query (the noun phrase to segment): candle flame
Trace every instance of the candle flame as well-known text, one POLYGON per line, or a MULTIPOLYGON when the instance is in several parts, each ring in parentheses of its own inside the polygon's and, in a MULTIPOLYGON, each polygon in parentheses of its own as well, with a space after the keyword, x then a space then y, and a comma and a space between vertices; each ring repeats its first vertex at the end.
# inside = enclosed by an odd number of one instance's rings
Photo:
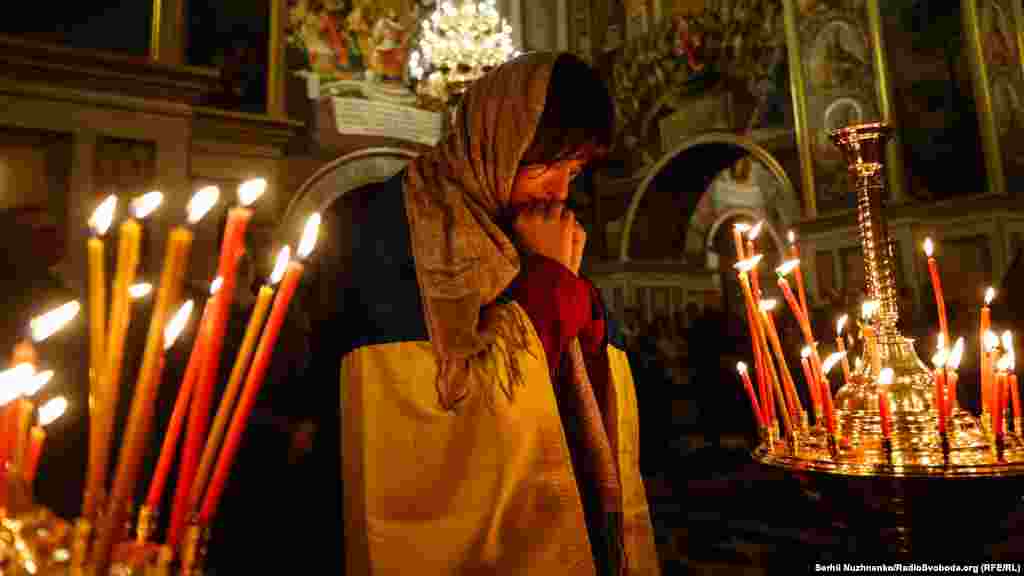
POLYGON ((892 384, 894 379, 894 370, 891 368, 883 368, 880 372, 878 381, 880 385, 884 386, 888 386, 892 384))
POLYGON ((940 331, 937 335, 937 339, 936 350, 941 350, 946 348, 945 338, 945 334, 940 331))
POLYGON ((152 285, 149 283, 138 283, 130 286, 128 290, 130 298, 134 300, 143 298, 149 295, 152 290, 152 285))
POLYGON ((812 352, 810 346, 804 346, 801 351, 801 357, 805 359, 810 357, 810 356, 812 352))
POLYGON ((761 233, 765 221, 761 220, 747 232, 747 239, 751 241, 755 241, 761 233))
POLYGON ((959 368, 964 352, 965 341, 963 337, 959 337, 956 341, 947 361, 946 365, 947 369, 955 371, 959 368))
POLYGON ((63 396, 58 396, 41 405, 38 410, 38 426, 44 427, 52 423, 62 416, 66 412, 68 405, 67 399, 63 396))
POLYGON ((24 381, 32 377, 35 371, 33 366, 29 363, 21 363, 12 368, 0 372, 0 406, 5 405, 17 398, 21 393, 25 386, 24 381))
POLYGON ((132 200, 131 205, 132 211, 136 219, 144 219, 157 209, 162 204, 164 196, 160 191, 152 191, 132 200))
POLYGON ((269 284, 272 286, 277 284, 283 276, 290 258, 290 247, 286 245, 280 250, 273 269, 269 279, 269 284))
POLYGON ((781 265, 776 268, 776 271, 779 276, 786 276, 800 265, 800 259, 793 259, 785 262, 781 265))
POLYGON ((861 309, 863 319, 868 320, 872 319, 878 311, 880 307, 880 303, 875 300, 868 300, 864 302, 863 301, 861 309))
POLYGON ((842 335, 844 328, 848 321, 848 315, 844 314, 838 318, 836 325, 837 337, 842 335))
POLYGON ((743 374, 747 373, 748 367, 747 369, 747 365, 743 362, 738 362, 737 365, 737 369, 739 373, 743 374))
POLYGON ((999 360, 997 364, 997 370, 1001 372, 1007 372, 1012 367, 1013 363, 1013 359, 1011 355, 1003 355, 999 360))
POLYGON ((999 339, 995 332, 989 330, 985 332, 984 339, 984 348, 985 352, 990 352, 994 350, 998 347, 999 343, 999 339))
POLYGON ((21 395, 27 397, 31 397, 35 395, 51 381, 55 374, 53 370, 47 370, 35 373, 32 377, 26 380, 20 391, 21 395))
POLYGON ((188 321, 194 306, 194 302, 190 299, 183 304, 170 320, 165 327, 164 334, 164 346, 165 350, 171 349, 179 335, 182 333, 188 321))
POLYGON ((32 339, 36 342, 40 342, 48 338, 57 332, 77 316, 81 307, 78 301, 71 301, 55 309, 34 318, 30 322, 30 328, 32 339))
POLYGON ((751 228, 751 224, 744 222, 739 222, 734 224, 734 229, 738 231, 742 234, 748 232, 751 228))
POLYGON ((1001 340, 1002 346, 1007 353, 1014 354, 1013 337, 1011 330, 1007 330, 1002 333, 1001 340))
POLYGON ((984 300, 985 306, 989 306, 995 298, 996 294, 996 290, 991 286, 987 288, 984 296, 984 300))
POLYGON ((312 251, 316 244, 319 228, 321 221, 321 217, 319 213, 313 213, 307 220, 298 246, 296 250, 296 256, 301 259, 306 258, 312 251))
POLYGON ((791 244, 795 244, 796 242, 796 235, 794 230, 790 230, 787 235, 789 243, 791 244))
POLYGON ((949 350, 945 348, 941 348, 934 354, 931 360, 937 371, 946 365, 950 355, 949 350))
POLYGON ((763 257, 763 254, 758 254, 750 258, 738 262, 733 266, 741 273, 745 273, 754 269, 763 257))
POLYGON ((760 310, 766 313, 774 310, 777 305, 777 301, 774 299, 765 299, 760 301, 759 306, 760 310))
POLYGON ((117 200, 116 196, 110 195, 95 209, 88 222, 90 227, 96 235, 101 236, 107 232, 112 222, 116 210, 117 200))
POLYGON ((861 358, 862 357, 856 357, 855 360, 855 370, 859 372, 862 370, 863 366, 863 362, 861 358))
POLYGON ((211 283, 210 288, 210 295, 213 296, 218 292, 221 287, 223 283, 223 279, 221 276, 217 276, 211 283))
POLYGON ((846 356, 847 352, 837 352, 828 356, 822 364, 821 368, 824 375, 827 375, 836 364, 846 356))
POLYGON ((923 245, 923 249, 927 257, 932 257, 934 250, 934 244, 931 238, 927 237, 924 241, 923 245))
POLYGON ((193 195, 187 206, 188 220, 189 224, 196 224, 215 206, 219 198, 219 188, 216 186, 207 186, 202 188, 193 195))
POLYGON ((263 178, 254 178, 241 183, 238 188, 238 193, 239 203, 243 206, 250 206, 266 191, 267 185, 267 181, 263 178))

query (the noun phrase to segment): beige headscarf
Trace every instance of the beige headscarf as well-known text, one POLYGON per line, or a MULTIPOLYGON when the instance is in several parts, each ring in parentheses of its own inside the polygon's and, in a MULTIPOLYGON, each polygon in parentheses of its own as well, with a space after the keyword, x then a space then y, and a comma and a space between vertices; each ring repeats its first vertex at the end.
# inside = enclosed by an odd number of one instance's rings
POLYGON ((519 257, 513 244, 496 223, 499 213, 509 202, 512 185, 522 158, 531 143, 544 107, 550 77, 557 53, 529 53, 500 66, 475 82, 465 95, 451 131, 442 143, 410 164, 405 181, 405 203, 411 231, 411 241, 428 333, 441 368, 437 385, 441 406, 450 410, 467 392, 465 382, 471 358, 486 349, 494 335, 480 333, 480 308, 494 301, 519 272, 519 257))

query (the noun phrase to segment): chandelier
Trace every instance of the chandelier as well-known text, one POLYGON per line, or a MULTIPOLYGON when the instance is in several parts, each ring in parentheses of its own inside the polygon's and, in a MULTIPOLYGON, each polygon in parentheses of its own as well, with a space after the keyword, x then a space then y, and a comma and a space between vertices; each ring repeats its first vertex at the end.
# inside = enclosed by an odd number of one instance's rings
POLYGON ((474 81, 494 67, 520 54, 512 42, 512 27, 499 13, 495 5, 495 0, 484 0, 477 2, 470 0, 445 0, 422 25, 418 49, 411 53, 409 63, 409 75, 417 84, 417 93, 446 103, 450 96, 460 94, 474 81))

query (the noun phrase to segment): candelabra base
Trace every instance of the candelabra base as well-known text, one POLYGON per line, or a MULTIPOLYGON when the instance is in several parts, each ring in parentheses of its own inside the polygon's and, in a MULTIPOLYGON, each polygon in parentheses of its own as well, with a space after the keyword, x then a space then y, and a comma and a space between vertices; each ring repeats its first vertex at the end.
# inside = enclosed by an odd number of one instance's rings
POLYGON ((1011 522, 1019 522, 1023 515, 1018 478, 937 478, 849 477, 813 472, 792 472, 803 488, 805 496, 814 502, 820 512, 850 534, 858 554, 877 552, 880 558, 903 557, 922 562, 926 559, 998 558, 1003 561, 1024 559, 1024 549, 1007 542, 1011 522))

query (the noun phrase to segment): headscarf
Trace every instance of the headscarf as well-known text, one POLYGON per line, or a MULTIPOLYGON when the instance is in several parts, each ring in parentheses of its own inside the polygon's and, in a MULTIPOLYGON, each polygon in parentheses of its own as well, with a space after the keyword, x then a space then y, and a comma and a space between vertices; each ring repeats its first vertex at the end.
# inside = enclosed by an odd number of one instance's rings
POLYGON ((405 205, 411 233, 412 247, 428 333, 440 367, 437 384, 440 404, 450 410, 465 394, 470 359, 486 349, 494 340, 494 335, 480 331, 480 308, 491 303, 503 292, 519 272, 519 257, 515 246, 496 223, 502 210, 509 205, 512 185, 522 159, 532 141, 544 108, 549 81, 557 53, 528 53, 504 64, 477 80, 465 94, 448 135, 438 146, 411 162, 405 178, 405 205))

